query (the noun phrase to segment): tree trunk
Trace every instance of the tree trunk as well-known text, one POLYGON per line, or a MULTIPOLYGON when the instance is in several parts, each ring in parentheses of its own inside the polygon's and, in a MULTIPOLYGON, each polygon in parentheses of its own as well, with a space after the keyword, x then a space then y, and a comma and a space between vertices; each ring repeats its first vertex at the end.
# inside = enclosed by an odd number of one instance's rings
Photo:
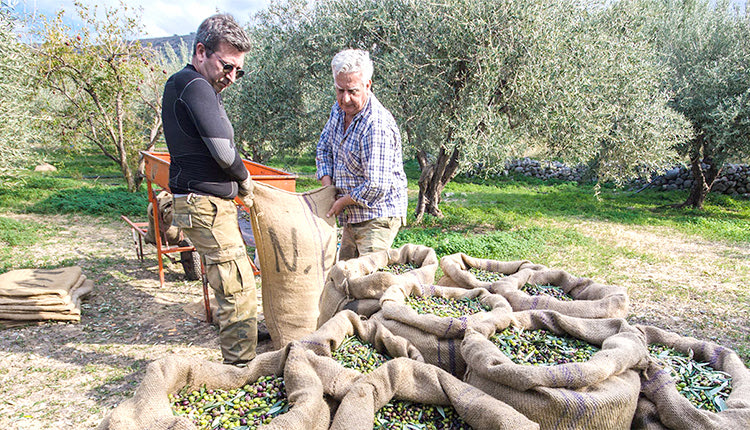
POLYGON ((697 209, 702 209, 706 197, 719 173, 720 169, 716 165, 712 158, 707 155, 702 161, 698 155, 691 157, 691 171, 693 182, 688 196, 685 202, 676 206, 679 208, 690 207, 697 209), (704 172, 701 166, 702 162, 708 164, 708 169, 704 172))
POLYGON ((415 223, 420 225, 425 213, 441 218, 443 217, 442 211, 438 208, 441 198, 441 194, 446 185, 456 174, 459 166, 458 162, 459 152, 458 147, 454 148, 452 154, 448 158, 445 147, 441 147, 437 160, 432 165, 428 162, 426 153, 422 151, 417 152, 417 159, 421 170, 421 174, 419 180, 419 195, 415 214, 416 218, 415 223))

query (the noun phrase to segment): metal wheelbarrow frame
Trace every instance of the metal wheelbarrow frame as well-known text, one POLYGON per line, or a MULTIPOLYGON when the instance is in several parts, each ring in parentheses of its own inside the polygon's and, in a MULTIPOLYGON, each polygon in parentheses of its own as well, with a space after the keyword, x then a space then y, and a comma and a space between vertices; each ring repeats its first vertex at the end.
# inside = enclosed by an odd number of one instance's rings
MULTIPOLYGON (((163 241, 160 233, 158 206, 155 196, 154 184, 160 188, 171 193, 169 186, 169 172, 170 156, 168 152, 142 151, 145 163, 145 169, 144 173, 146 180, 148 197, 153 209, 154 234, 157 257, 160 286, 163 287, 165 280, 162 256, 166 256, 173 262, 177 261, 168 254, 181 252, 181 262, 189 278, 191 277, 186 266, 185 258, 189 259, 188 264, 195 264, 192 256, 196 251, 192 245, 186 246, 184 241, 177 245, 171 245, 163 241)), ((252 179, 278 188, 286 191, 295 192, 297 175, 247 160, 242 159, 252 179)), ((129 224, 132 232, 138 258, 143 261, 143 240, 146 236, 146 229, 149 223, 135 223, 122 214, 121 218, 129 224)), ((200 258, 200 271, 203 288, 203 296, 207 322, 212 322, 208 291, 208 284, 203 261, 200 258)), ((261 273, 248 256, 255 276, 261 273)), ((242 208, 247 208, 239 197, 235 199, 235 203, 242 208)))

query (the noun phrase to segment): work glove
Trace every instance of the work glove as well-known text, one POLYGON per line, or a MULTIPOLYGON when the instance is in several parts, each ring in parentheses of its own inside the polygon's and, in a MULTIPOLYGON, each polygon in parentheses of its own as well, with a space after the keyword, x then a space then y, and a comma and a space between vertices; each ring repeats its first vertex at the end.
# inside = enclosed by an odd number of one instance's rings
POLYGON ((253 200, 254 196, 253 193, 254 187, 254 183, 249 175, 245 180, 239 182, 238 194, 248 208, 250 208, 253 204, 253 200))

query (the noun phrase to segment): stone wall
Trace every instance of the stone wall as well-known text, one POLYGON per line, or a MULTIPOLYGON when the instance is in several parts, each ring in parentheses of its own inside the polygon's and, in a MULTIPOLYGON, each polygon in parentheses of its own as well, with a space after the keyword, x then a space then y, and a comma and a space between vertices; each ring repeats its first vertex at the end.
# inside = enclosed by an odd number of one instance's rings
MULTIPOLYGON (((581 182, 587 180, 586 174, 588 170, 585 165, 579 165, 575 167, 569 167, 559 162, 540 161, 528 158, 524 158, 509 161, 501 174, 505 176, 515 174, 538 178, 544 180, 554 179, 581 182)), ((728 164, 712 187, 713 192, 750 198, 750 165, 728 164)), ((651 188, 664 191, 688 189, 692 186, 692 176, 689 168, 682 166, 672 168, 661 174, 653 173, 651 177, 651 188)), ((639 188, 644 186, 649 182, 645 179, 631 182, 630 188, 639 188)), ((477 171, 466 174, 468 176, 477 175, 477 171)), ((476 170, 482 169, 479 166, 476 170)))

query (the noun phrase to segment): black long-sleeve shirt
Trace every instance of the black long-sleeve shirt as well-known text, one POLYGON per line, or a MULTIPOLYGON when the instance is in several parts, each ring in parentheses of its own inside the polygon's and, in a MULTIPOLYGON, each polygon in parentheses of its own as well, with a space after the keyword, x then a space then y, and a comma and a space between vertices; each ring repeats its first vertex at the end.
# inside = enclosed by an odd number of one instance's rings
POLYGON ((170 155, 170 171, 169 186, 173 194, 185 194, 192 193, 217 196, 224 198, 234 198, 238 191, 238 183, 246 179, 249 174, 233 141, 234 132, 223 105, 221 97, 210 84, 192 65, 188 65, 170 77, 165 86, 163 98, 162 120, 165 138, 170 155))

